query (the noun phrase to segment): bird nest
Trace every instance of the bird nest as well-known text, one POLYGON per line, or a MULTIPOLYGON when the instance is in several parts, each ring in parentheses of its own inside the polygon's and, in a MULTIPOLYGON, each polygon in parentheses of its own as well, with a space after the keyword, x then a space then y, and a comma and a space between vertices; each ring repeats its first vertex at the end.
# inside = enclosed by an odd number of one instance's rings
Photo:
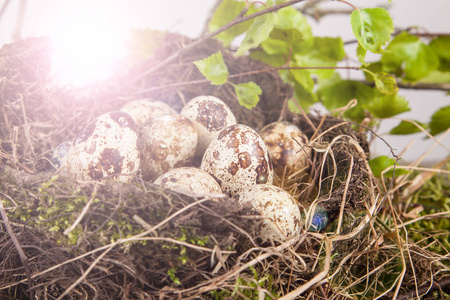
POLYGON ((285 110, 285 100, 292 97, 292 88, 282 81, 276 72, 265 72, 268 66, 245 57, 235 57, 212 40, 185 51, 178 51, 192 41, 183 36, 168 34, 159 39, 160 46, 151 59, 102 83, 81 89, 56 86, 50 76, 50 46, 47 39, 32 39, 5 46, 0 52, 0 152, 2 216, 0 224, 0 298, 73 299, 256 298, 262 299, 308 297, 343 299, 358 295, 374 298, 388 293, 400 275, 406 277, 404 289, 406 293, 416 284, 424 284, 439 267, 432 263, 425 250, 417 248, 404 266, 406 271, 402 273, 398 243, 375 217, 383 207, 383 198, 368 165, 369 150, 365 134, 344 120, 317 114, 296 115, 285 110), (75 137, 93 119, 103 113, 116 110, 129 101, 144 97, 164 101, 179 111, 186 102, 199 95, 213 95, 225 101, 236 115, 238 121, 259 130, 266 124, 281 119, 295 123, 309 136, 312 151, 310 169, 298 174, 286 174, 279 184, 298 198, 306 221, 311 214, 308 208, 320 204, 329 214, 329 224, 323 233, 310 232, 305 221, 301 234, 283 243, 267 244, 259 240, 255 219, 247 207, 240 206, 232 199, 215 195, 193 196, 163 189, 137 178, 131 183, 109 181, 81 183, 55 173, 50 160, 52 149, 62 142, 75 137), (232 89, 227 85, 214 87, 205 81, 192 62, 214 53, 221 49, 231 74, 247 74, 229 79, 236 83, 253 81, 262 87, 263 93, 258 106, 252 110, 240 107, 232 89), (176 58, 162 68, 151 69, 175 53, 176 58))

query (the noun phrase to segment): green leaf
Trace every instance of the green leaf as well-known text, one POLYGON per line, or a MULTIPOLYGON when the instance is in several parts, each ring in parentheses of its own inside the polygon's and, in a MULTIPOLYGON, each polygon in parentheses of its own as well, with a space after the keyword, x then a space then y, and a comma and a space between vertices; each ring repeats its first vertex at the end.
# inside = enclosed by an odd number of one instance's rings
MULTIPOLYGON (((387 157, 388 156, 380 156, 368 161, 371 169, 374 176, 376 177, 380 177, 382 172, 389 167, 394 165, 395 163, 395 159, 387 157)), ((408 174, 409 172, 403 169, 396 169, 395 172, 396 176, 401 175, 408 174)), ((388 177, 392 177, 393 176, 393 172, 392 170, 385 173, 384 176, 388 177)))
POLYGON ((388 47, 389 52, 383 54, 381 61, 384 66, 384 70, 389 73, 393 73, 404 65, 404 71, 405 79, 411 81, 415 81, 428 75, 431 71, 436 70, 439 66, 439 59, 431 47, 422 43, 418 37, 411 35, 406 32, 403 32, 392 40, 392 41, 388 47))
MULTIPOLYGON (((420 128, 411 122, 405 121, 401 121, 400 123, 389 132, 389 134, 394 135, 404 135, 411 134, 419 132, 421 132, 420 128)), ((424 128, 427 128, 427 125, 418 121, 414 120, 411 121, 413 121, 419 125, 424 128)))
POLYGON ((251 26, 248 30, 240 46, 237 51, 238 56, 243 54, 250 49, 254 48, 258 46, 265 40, 269 37, 269 35, 273 29, 275 22, 275 15, 272 13, 268 13, 263 15, 256 18, 251 26))
MULTIPOLYGON (((294 95, 295 99, 300 105, 303 109, 307 110, 308 107, 317 102, 318 102, 318 98, 316 94, 306 89, 301 85, 297 83, 294 84, 295 93, 294 95)), ((297 108, 294 103, 294 110, 291 109, 291 111, 297 112, 299 108, 297 108)))
POLYGON ((433 50, 440 60, 440 63, 439 70, 446 72, 450 72, 450 36, 441 36, 431 41, 429 45, 433 50))
POLYGON ((252 82, 246 82, 248 83, 243 83, 236 85, 235 86, 235 92, 237 95, 240 105, 246 107, 247 109, 251 109, 257 105, 259 101, 259 97, 262 93, 261 89, 256 83, 252 82))
MULTIPOLYGON (((301 51, 297 52, 294 56, 296 66, 306 67, 310 66, 319 67, 333 67, 346 56, 343 45, 343 41, 339 38, 319 37, 315 37, 310 47, 306 47, 301 51)), ((312 74, 316 74, 321 79, 330 77, 335 73, 335 69, 309 69, 308 72, 312 74)))
POLYGON ((378 73, 374 73, 374 78, 376 87, 383 93, 388 95, 392 95, 397 93, 399 89, 397 85, 397 83, 395 77, 391 75, 384 72, 376 72, 378 73))
POLYGON ((374 77, 373 73, 377 73, 382 72, 382 70, 383 66, 381 62, 378 61, 378 62, 371 63, 364 68, 363 70, 365 69, 371 72, 364 72, 364 74, 366 81, 370 82, 374 82, 374 77))
POLYGON ((331 85, 322 87, 317 91, 323 103, 328 110, 334 110, 345 106, 353 99, 357 99, 358 105, 343 114, 351 119, 359 122, 365 117, 364 108, 374 97, 374 92, 373 88, 358 81, 342 80, 331 85))
POLYGON ((351 14, 351 24, 353 32, 358 41, 363 48, 374 53, 382 53, 385 51, 381 48, 390 40, 391 33, 393 32, 394 28, 393 22, 388 12, 383 8, 368 8, 364 9, 354 10, 351 14))
POLYGON ((420 79, 419 82, 426 83, 432 83, 441 84, 450 83, 450 72, 445 72, 438 70, 433 70, 435 71, 431 71, 426 77, 420 79))
POLYGON ((208 57, 201 60, 194 61, 194 63, 200 71, 207 79, 211 81, 211 84, 216 85, 221 85, 227 82, 228 74, 228 70, 220 51, 208 57))
MULTIPOLYGON (((246 3, 242 1, 228 0, 223 0, 217 8, 214 13, 209 24, 209 31, 212 32, 224 26, 234 20, 242 11, 245 7, 246 3)), ((224 44, 224 46, 229 46, 235 37, 245 32, 252 24, 254 20, 252 19, 245 22, 236 25, 228 29, 216 36, 217 39, 221 40, 224 44)), ((254 13, 256 10, 252 5, 246 15, 254 13)))
POLYGON ((254 59, 259 60, 267 64, 275 67, 279 67, 284 65, 285 63, 285 56, 281 54, 269 54, 263 50, 259 49, 254 49, 256 50, 252 50, 249 54, 249 58, 250 57, 254 59))
POLYGON ((276 16, 276 22, 274 27, 272 31, 269 35, 271 39, 284 41, 292 45, 303 41, 312 37, 311 29, 306 19, 301 13, 300 11, 292 7, 286 7, 277 11, 276 16))
POLYGON ((441 108, 432 115, 431 120, 429 124, 430 130, 430 134, 435 135, 445 131, 450 127, 450 106, 446 106, 441 108))
POLYGON ((358 45, 356 50, 356 54, 358 59, 363 66, 367 66, 367 62, 365 60, 366 55, 367 51, 367 49, 365 49, 358 41, 358 45))
POLYGON ((432 40, 429 45, 434 51, 439 58, 447 60, 450 60, 450 36, 442 36, 432 40))
MULTIPOLYGON (((307 91, 312 91, 312 90, 314 86, 314 80, 313 80, 309 71, 305 69, 290 69, 290 72, 293 77, 297 83, 301 84, 307 91)), ((294 67, 298 66, 299 65, 293 64, 290 65, 294 67)))
POLYGON ((387 118, 410 110, 408 101, 403 97, 396 94, 394 95, 386 95, 380 94, 366 106, 369 111, 377 118, 387 118))

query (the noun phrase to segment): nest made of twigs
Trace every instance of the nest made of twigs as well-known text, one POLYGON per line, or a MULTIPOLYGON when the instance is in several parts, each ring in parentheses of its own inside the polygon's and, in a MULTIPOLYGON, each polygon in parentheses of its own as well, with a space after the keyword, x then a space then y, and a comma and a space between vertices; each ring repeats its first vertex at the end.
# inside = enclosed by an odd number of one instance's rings
MULTIPOLYGON (((253 81, 262 87, 263 95, 257 107, 251 111, 240 106, 230 86, 216 87, 205 81, 192 62, 221 50, 231 75, 267 69, 266 64, 243 57, 235 57, 215 41, 208 41, 185 52, 164 68, 141 77, 145 71, 179 50, 191 40, 169 33, 160 40, 161 46, 150 61, 129 69, 98 85, 80 89, 56 86, 49 75, 50 46, 47 39, 34 39, 7 46, 0 51, 0 79, 1 199, 8 218, 2 217, 0 236, 1 275, 0 297, 26 298, 34 295, 39 299, 96 299, 217 298, 297 297, 307 291, 310 297, 331 297, 344 299, 358 293, 359 288, 383 273, 376 268, 399 256, 391 247, 379 248, 380 238, 385 232, 374 220, 382 205, 382 198, 368 166, 369 152, 365 134, 344 120, 317 114, 295 116, 283 110, 283 102, 292 96, 292 88, 281 80, 275 72, 255 72, 251 75, 232 77, 234 83, 253 81), (272 245, 262 244, 255 229, 254 218, 245 207, 240 207, 230 199, 207 194, 199 198, 162 189, 138 179, 129 184, 115 182, 77 183, 63 176, 55 177, 49 160, 53 147, 76 136, 86 124, 102 113, 118 109, 127 101, 144 97, 164 101, 179 110, 189 99, 206 94, 217 96, 229 105, 240 122, 257 129, 282 117, 295 123, 309 136, 312 152, 310 169, 298 174, 287 174, 282 183, 283 187, 297 197, 306 216, 311 205, 322 205, 327 211, 331 220, 325 234, 308 232, 304 223, 302 234, 285 243, 272 245)), ((419 255, 414 258, 422 274, 434 273, 439 267, 428 263, 432 259, 419 255)), ((371 288, 366 292, 371 298, 380 295, 379 288, 371 288)), ((424 275, 419 283, 427 282, 424 275)))

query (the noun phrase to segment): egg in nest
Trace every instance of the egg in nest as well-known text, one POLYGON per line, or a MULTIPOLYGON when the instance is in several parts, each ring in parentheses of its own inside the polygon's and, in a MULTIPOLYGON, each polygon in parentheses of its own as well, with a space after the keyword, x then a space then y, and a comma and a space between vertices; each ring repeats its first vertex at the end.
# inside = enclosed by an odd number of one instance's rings
POLYGON ((57 169, 66 164, 67 158, 67 154, 69 151, 72 145, 73 141, 69 140, 61 143, 53 150, 53 154, 51 160, 52 163, 56 169, 57 169))
POLYGON ((95 180, 112 179, 125 182, 130 182, 134 177, 140 166, 139 137, 136 124, 128 114, 118 111, 103 114, 88 124, 74 142, 67 155, 67 169, 68 175, 77 180, 95 180))
POLYGON ((309 164, 309 158, 311 154, 311 150, 308 146, 308 137, 295 125, 291 124, 288 122, 275 122, 265 126, 259 133, 267 146, 274 170, 274 171, 281 179, 284 174, 291 174, 307 168, 309 164))
POLYGON ((221 100, 213 96, 198 96, 187 103, 182 109, 181 113, 192 121, 198 134, 198 143, 196 153, 200 157, 204 152, 210 143, 219 135, 220 131, 229 126, 236 124, 236 118, 228 106, 221 100))
POLYGON ((267 149, 263 141, 256 131, 245 125, 237 124, 228 127, 221 131, 217 138, 212 141, 206 150, 203 157, 201 165, 201 169, 212 175, 219 183, 224 193, 233 196, 244 188, 252 185, 265 183, 272 184, 273 180, 273 170, 269 158, 267 149))
POLYGON ((261 220, 257 220, 257 230, 263 242, 272 241, 283 242, 298 235, 301 228, 301 216, 299 208, 292 196, 281 188, 267 184, 258 184, 244 189, 234 197, 239 204, 249 206, 254 213, 261 216, 261 220))
POLYGON ((211 175, 204 171, 200 169, 192 167, 182 167, 170 170, 159 177, 154 181, 154 184, 159 186, 173 190, 177 190, 181 192, 187 191, 193 194, 221 194, 222 190, 217 182, 211 175))
POLYGON ((143 179, 151 182, 161 175, 172 169, 190 165, 194 156, 197 143, 197 133, 191 121, 185 116, 178 114, 173 114, 156 117, 148 120, 140 130, 141 148, 141 167, 143 179))
POLYGON ((120 111, 126 112, 132 117, 136 124, 140 127, 148 120, 155 117, 167 114, 176 114, 177 112, 167 104, 163 102, 159 101, 153 101, 149 99, 137 99, 139 100, 134 100, 127 103, 120 108, 120 111))

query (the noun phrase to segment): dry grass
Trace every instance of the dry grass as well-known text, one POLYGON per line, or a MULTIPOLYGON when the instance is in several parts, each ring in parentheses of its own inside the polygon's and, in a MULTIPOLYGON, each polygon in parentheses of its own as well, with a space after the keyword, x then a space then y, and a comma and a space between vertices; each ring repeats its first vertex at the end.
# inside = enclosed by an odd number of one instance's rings
MULTIPOLYGON (((132 84, 126 80, 148 68, 147 63, 126 71, 101 85, 80 90, 55 86, 48 75, 48 47, 45 40, 37 39, 3 48, 0 53, 0 112, 1 168, 0 191, 2 218, 0 222, 0 297, 11 298, 70 299, 240 298, 245 299, 363 299, 388 298, 409 299, 418 294, 444 298, 449 288, 449 254, 430 251, 424 243, 409 239, 408 224, 426 219, 449 218, 448 210, 423 216, 413 215, 407 204, 423 184, 418 178, 425 180, 437 172, 448 175, 444 164, 427 170, 418 169, 418 165, 410 166, 420 172, 416 178, 375 179, 368 166, 369 152, 364 129, 359 130, 344 120, 315 114, 293 116, 282 109, 284 101, 292 92, 275 73, 256 73, 250 78, 235 77, 236 82, 253 80, 262 86, 264 95, 256 110, 250 112, 239 106, 229 87, 214 87, 207 84, 185 84, 202 78, 190 62, 217 51, 219 46, 213 41, 187 53, 165 69, 132 84), (86 124, 101 113, 117 109, 131 99, 144 96, 165 101, 178 109, 188 100, 200 94, 213 94, 227 102, 241 121, 259 130, 263 125, 281 118, 295 122, 309 136, 314 154, 310 157, 311 168, 295 174, 287 174, 280 184, 298 198, 302 208, 321 204, 328 211, 331 223, 323 234, 308 232, 306 223, 300 235, 282 244, 262 244, 253 225, 255 217, 228 198, 209 201, 218 195, 208 195, 198 198, 161 189, 137 178, 131 185, 115 182, 77 183, 63 176, 55 176, 49 160, 52 147, 77 135, 86 124)), ((263 64, 241 58, 237 59, 224 52, 231 74, 264 68, 263 64)), ((154 59, 162 59, 188 41, 182 37, 169 35, 154 59)), ((305 210, 306 220, 311 212, 305 210)))

